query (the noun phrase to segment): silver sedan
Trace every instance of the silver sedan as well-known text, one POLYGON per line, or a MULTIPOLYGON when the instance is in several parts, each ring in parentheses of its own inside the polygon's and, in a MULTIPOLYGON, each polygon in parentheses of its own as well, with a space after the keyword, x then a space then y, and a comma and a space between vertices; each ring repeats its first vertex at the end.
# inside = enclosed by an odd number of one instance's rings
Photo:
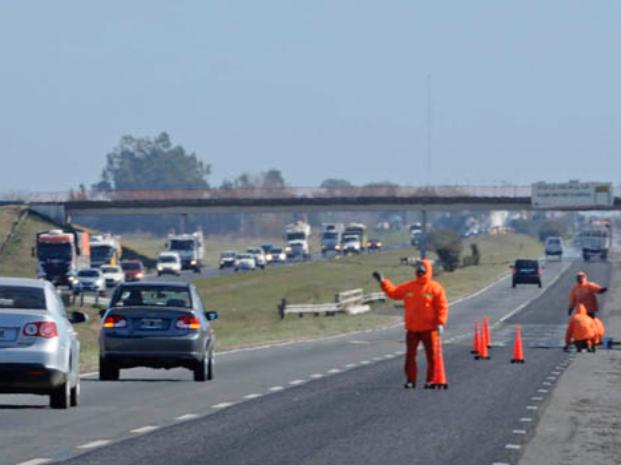
POLYGON ((211 380, 213 376, 213 360, 215 352, 215 336, 209 321, 217 318, 217 312, 206 312, 196 288, 192 284, 175 282, 137 282, 123 284, 116 288, 108 309, 102 312, 101 330, 99 335, 100 357, 99 374, 100 380, 119 380, 120 369, 138 367, 165 368, 184 367, 193 371, 195 381, 211 380))
POLYGON ((71 324, 87 321, 84 313, 74 312, 69 319, 66 313, 65 308, 54 286, 46 281, 18 278, 0 278, 0 393, 19 393, 49 395, 51 407, 63 409, 78 405, 80 392, 79 373, 79 340, 71 324))

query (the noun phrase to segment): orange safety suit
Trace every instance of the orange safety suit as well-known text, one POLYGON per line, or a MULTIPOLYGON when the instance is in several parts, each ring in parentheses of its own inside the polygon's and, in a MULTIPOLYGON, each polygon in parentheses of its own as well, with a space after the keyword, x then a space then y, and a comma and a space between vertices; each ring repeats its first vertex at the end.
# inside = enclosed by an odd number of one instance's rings
POLYGON ((579 304, 574 315, 570 319, 567 326, 565 337, 566 346, 568 346, 572 343, 576 343, 576 346, 582 345, 586 348, 590 348, 596 335, 596 326, 592 318, 587 315, 586 309, 583 304, 579 304))
POLYGON ((599 345, 601 342, 605 334, 605 327, 603 323, 599 318, 595 317, 592 318, 596 332, 596 334, 594 340, 594 345, 599 345))
POLYGON ((427 363, 427 374, 426 379, 428 384, 433 382, 435 359, 434 349, 436 345, 437 331, 438 326, 446 324, 448 316, 448 305, 445 290, 438 282, 432 279, 432 266, 429 260, 423 259, 422 262, 427 270, 423 276, 417 276, 414 280, 408 281, 396 286, 389 279, 384 279, 381 283, 381 288, 390 299, 404 301, 404 323, 406 331, 406 350, 405 371, 407 382, 416 383, 417 373, 416 357, 418 345, 422 340, 425 351, 427 363))
POLYGON ((597 293, 601 291, 602 287, 595 283, 588 281, 588 276, 584 273, 584 282, 575 284, 571 291, 570 298, 569 308, 574 308, 580 304, 585 305, 587 313, 593 313, 598 311, 598 302, 596 296, 597 293))

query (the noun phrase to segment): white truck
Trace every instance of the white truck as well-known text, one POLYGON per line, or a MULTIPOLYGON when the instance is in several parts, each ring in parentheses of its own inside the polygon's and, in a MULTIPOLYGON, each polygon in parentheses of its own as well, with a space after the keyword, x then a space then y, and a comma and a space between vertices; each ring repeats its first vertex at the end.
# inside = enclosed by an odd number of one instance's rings
POLYGON ((166 246, 167 251, 178 253, 182 263, 182 269, 190 269, 199 274, 203 266, 204 254, 204 240, 202 231, 199 230, 191 234, 170 234, 167 239, 166 246))
POLYGON ((345 226, 341 223, 322 223, 321 244, 321 250, 323 255, 325 255, 329 252, 334 252, 339 253, 341 246, 341 236, 345 226))
POLYGON ((411 245, 415 247, 420 245, 423 233, 422 225, 419 221, 410 225, 409 227, 410 239, 411 245))
POLYGON ((588 261, 594 257, 598 257, 602 260, 607 260, 608 256, 608 251, 611 246, 611 234, 609 222, 604 224, 592 224, 584 229, 579 233, 583 259, 584 261, 588 261))
POLYGON ((111 234, 90 235, 91 266, 94 268, 98 268, 104 265, 117 265, 121 262, 122 248, 120 238, 120 236, 115 236, 111 234))
POLYGON ((303 221, 297 221, 294 223, 288 224, 285 228, 284 239, 286 243, 285 251, 288 259, 292 259, 299 258, 303 260, 310 260, 311 256, 309 241, 311 233, 311 228, 309 224, 303 221))

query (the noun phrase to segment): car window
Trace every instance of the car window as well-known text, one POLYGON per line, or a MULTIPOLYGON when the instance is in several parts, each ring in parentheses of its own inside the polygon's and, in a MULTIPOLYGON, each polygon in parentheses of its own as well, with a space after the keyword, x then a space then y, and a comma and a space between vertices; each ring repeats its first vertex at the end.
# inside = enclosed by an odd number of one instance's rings
POLYGON ((23 309, 46 310, 46 299, 44 291, 42 288, 37 288, 21 286, 0 286, 0 308, 11 309, 23 309))
POLYGON ((515 264, 516 268, 521 268, 519 269, 526 268, 538 268, 539 266, 538 261, 534 260, 517 260, 515 264))
POLYGON ((78 272, 78 276, 81 277, 98 277, 99 275, 99 271, 95 270, 81 270, 78 272))
POLYGON ((192 301, 188 287, 173 286, 143 285, 145 286, 123 286, 116 291, 111 302, 111 307, 140 307, 147 306, 151 308, 156 307, 171 307, 192 308, 192 301))

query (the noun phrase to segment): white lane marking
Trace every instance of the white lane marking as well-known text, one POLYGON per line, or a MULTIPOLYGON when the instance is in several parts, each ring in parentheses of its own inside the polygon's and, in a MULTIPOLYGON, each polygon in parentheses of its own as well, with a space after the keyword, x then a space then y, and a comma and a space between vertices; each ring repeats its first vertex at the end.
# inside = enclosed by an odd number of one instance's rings
POLYGON ((186 414, 176 417, 175 420, 180 421, 186 421, 198 418, 199 416, 200 415, 189 413, 191 414, 186 414))
POLYGON ((80 373, 80 378, 87 378, 91 377, 96 376, 99 374, 98 371, 94 371, 96 372, 89 372, 81 374, 80 373))
POLYGON ((516 444, 506 444, 505 448, 508 449, 514 450, 518 450, 521 449, 521 446, 516 444))
POLYGON ((546 386, 550 386, 553 384, 549 382, 542 382, 542 385, 546 386))
POLYGON ((354 344, 370 344, 370 341, 364 340, 350 340, 349 343, 354 344))
POLYGON ((355 363, 350 363, 344 366, 347 368, 353 368, 357 366, 357 364, 355 363))
POLYGON ((530 405, 526 407, 526 409, 531 410, 537 410, 538 408, 539 407, 532 405, 530 405))
POLYGON ((51 462, 52 460, 48 458, 36 458, 30 460, 18 463, 17 465, 42 465, 51 462))
POLYGON ((545 378, 548 380, 553 381, 554 381, 558 378, 554 376, 550 376, 545 378))
POLYGON ((375 361, 379 361, 382 359, 379 357, 373 357, 372 360, 375 361))
POLYGON ((249 400, 258 398, 262 396, 262 394, 258 393, 254 393, 246 395, 242 398, 249 400))
POLYGON ((513 435, 514 434, 518 434, 523 435, 527 434, 527 430, 517 429, 516 430, 512 430, 513 435))
POLYGON ((329 370, 328 369, 328 373, 333 374, 340 373, 341 371, 340 369, 334 368, 329 370))
POLYGON ((234 402, 223 402, 214 405, 213 404, 211 408, 216 409, 223 409, 231 406, 234 405, 234 402))
POLYGON ((552 371, 551 374, 557 376, 561 375, 561 372, 559 371, 552 371))
POLYGON ((545 398, 536 396, 535 397, 531 397, 531 400, 536 401, 541 401, 545 398))
POLYGON ((520 418, 520 422, 532 422, 532 418, 528 417, 522 417, 524 418, 520 418))
POLYGON ((285 388, 281 386, 274 386, 268 389, 270 392, 274 392, 281 391, 285 388))
POLYGON ((315 374, 310 375, 310 378, 314 379, 318 379, 324 377, 324 375, 319 373, 315 373, 315 374))
POLYGON ((108 444, 112 441, 110 440, 97 440, 77 446, 76 448, 81 449, 90 449, 103 446, 108 444))
POLYGON ((510 465, 509 463, 505 462, 493 462, 492 465, 510 465))
POLYGON ((546 389, 538 389, 538 392, 541 393, 547 393, 550 391, 546 389))
POLYGON ((362 365, 367 365, 371 363, 369 360, 364 360, 359 363, 362 365))
POLYGON ((296 379, 291 381, 290 380, 289 384, 294 386, 297 385, 301 384, 305 382, 305 380, 301 379, 296 379))
POLYGON ((160 428, 157 426, 152 425, 148 425, 138 428, 137 428, 130 430, 130 433, 141 434, 142 434, 154 431, 160 428))
POLYGON ((383 356, 385 357, 383 358, 387 359, 391 359, 395 357, 393 354, 387 354, 383 356))

